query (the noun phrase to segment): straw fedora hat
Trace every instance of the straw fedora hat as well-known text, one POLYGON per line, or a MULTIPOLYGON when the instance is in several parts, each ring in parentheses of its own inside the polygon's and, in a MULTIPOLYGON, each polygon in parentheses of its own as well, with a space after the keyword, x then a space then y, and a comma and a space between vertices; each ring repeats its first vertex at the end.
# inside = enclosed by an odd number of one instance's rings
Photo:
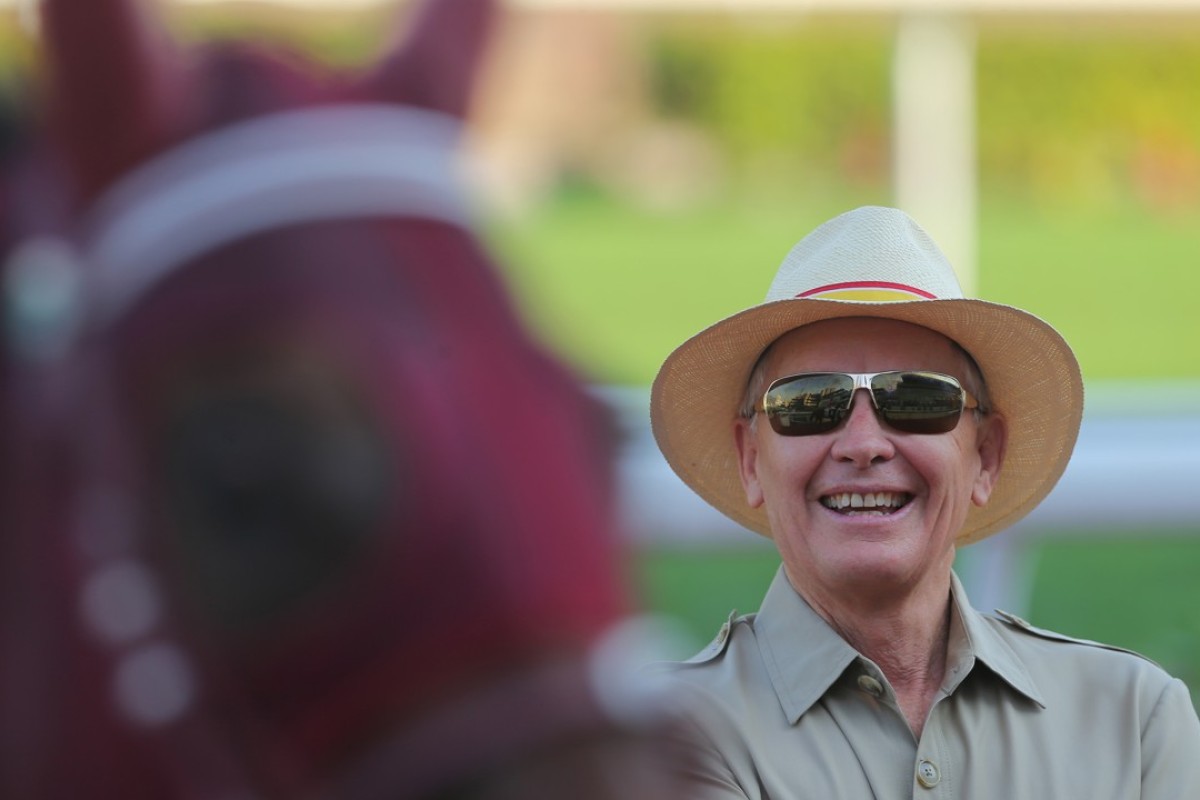
POLYGON ((787 331, 816 321, 846 317, 878 317, 918 324, 954 340, 974 358, 984 376, 993 409, 1003 414, 1009 425, 1008 453, 988 505, 972 508, 956 542, 961 545, 979 540, 1020 520, 1049 493, 1065 469, 1077 437, 1083 409, 1083 387, 1078 364, 1068 344, 1050 325, 1026 311, 997 303, 964 298, 951 265, 927 233, 902 211, 868 206, 842 214, 820 226, 788 252, 763 302, 714 324, 684 342, 664 361, 651 392, 651 420, 655 438, 667 461, 684 482, 718 510, 752 531, 771 537, 765 510, 748 506, 740 479, 733 427, 752 368, 764 349, 787 331))

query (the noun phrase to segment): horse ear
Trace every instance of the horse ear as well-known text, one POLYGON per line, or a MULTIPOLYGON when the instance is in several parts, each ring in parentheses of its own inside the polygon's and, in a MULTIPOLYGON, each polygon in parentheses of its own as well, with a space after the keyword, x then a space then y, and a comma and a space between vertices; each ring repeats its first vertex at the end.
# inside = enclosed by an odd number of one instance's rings
POLYGON ((84 201, 89 200, 121 174, 178 135, 183 121, 183 103, 187 97, 184 64, 166 32, 141 0, 42 0, 42 28, 50 91, 49 110, 51 125, 62 146, 84 201))
POLYGON ((494 15, 494 0, 424 0, 416 10, 407 33, 398 46, 361 80, 364 95, 373 99, 420 106, 462 118, 466 116, 476 73, 489 37, 494 15))

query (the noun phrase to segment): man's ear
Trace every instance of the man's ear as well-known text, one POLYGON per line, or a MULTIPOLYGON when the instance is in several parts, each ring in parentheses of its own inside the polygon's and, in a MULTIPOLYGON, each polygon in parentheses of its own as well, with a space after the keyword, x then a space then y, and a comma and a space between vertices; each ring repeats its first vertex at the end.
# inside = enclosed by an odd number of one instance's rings
POLYGON ((1006 419, 999 413, 994 411, 981 418, 976 437, 976 447, 980 462, 980 468, 972 492, 972 501, 978 506, 982 507, 988 502, 1003 465, 1007 446, 1008 428, 1006 419))
POLYGON ((740 477, 745 492, 748 505, 752 508, 759 508, 763 502, 763 492, 758 480, 757 467, 758 449, 755 430, 751 420, 739 417, 734 424, 734 436, 737 449, 740 477))

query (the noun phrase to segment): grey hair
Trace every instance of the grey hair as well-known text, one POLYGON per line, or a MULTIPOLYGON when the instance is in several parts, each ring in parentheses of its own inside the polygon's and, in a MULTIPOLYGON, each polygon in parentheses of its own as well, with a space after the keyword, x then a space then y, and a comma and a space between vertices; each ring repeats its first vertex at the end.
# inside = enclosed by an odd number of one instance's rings
POLYGON ((757 359, 750 373, 739 407, 739 417, 749 419, 754 424, 761 401, 766 388, 766 371, 767 357, 774 345, 773 343, 765 348, 757 359))

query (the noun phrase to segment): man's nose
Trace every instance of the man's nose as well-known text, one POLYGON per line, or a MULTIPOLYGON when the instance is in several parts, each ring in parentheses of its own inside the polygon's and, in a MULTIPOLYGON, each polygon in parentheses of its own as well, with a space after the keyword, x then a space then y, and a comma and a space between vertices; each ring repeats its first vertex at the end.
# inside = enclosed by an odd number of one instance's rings
POLYGON ((841 426, 834 431, 835 440, 830 453, 836 460, 849 461, 859 468, 864 468, 878 461, 886 461, 894 456, 895 450, 892 440, 876 412, 868 388, 854 391, 850 413, 841 426))

